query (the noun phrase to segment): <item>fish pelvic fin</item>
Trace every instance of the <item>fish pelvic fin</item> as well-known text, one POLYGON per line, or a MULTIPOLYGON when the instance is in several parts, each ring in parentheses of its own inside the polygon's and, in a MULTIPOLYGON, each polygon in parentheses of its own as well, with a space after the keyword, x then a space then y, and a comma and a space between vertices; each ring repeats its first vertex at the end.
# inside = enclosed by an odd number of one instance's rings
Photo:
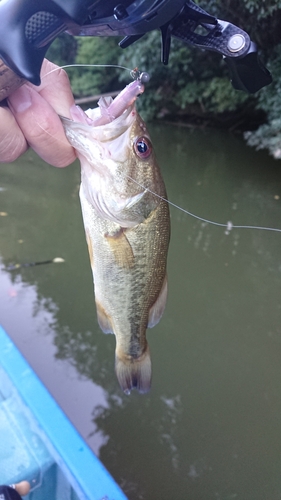
POLYGON ((120 386, 125 394, 129 395, 132 389, 137 389, 141 393, 146 393, 150 390, 152 374, 150 353, 148 345, 147 345, 146 349, 140 357, 134 358, 128 356, 116 350, 115 365, 115 370, 120 386))
POLYGON ((129 269, 133 267, 134 263, 134 256, 132 248, 129 242, 123 229, 119 229, 121 230, 114 235, 115 236, 105 235, 106 242, 107 241, 114 256, 115 261, 118 266, 122 268, 129 269))

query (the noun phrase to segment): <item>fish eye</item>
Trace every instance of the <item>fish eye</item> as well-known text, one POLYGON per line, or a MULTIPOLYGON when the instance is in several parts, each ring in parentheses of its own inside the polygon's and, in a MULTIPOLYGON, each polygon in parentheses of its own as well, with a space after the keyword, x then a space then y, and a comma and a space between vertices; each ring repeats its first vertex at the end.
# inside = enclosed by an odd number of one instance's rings
POLYGON ((135 141, 134 146, 135 154, 136 152, 137 156, 143 159, 148 158, 150 155, 152 151, 152 146, 148 138, 144 137, 140 137, 135 141))

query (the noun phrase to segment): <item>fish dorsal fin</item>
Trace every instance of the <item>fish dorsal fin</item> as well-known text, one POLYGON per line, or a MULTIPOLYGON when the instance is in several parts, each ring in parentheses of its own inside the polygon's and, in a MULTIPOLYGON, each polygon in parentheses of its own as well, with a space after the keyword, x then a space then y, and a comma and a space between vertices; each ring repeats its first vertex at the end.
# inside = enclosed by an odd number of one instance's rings
POLYGON ((148 326, 149 328, 153 328, 160 320, 164 312, 165 307, 167 298, 167 290, 168 292, 167 283, 167 274, 164 279, 163 285, 158 297, 153 305, 150 309, 149 311, 148 322, 148 326))

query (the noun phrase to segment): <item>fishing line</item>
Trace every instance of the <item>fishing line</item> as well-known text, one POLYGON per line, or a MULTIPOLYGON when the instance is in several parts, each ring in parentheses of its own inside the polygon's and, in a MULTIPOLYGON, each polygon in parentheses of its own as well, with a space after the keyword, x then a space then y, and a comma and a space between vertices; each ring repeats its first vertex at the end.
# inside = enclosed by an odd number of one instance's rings
POLYGON ((75 67, 81 67, 86 68, 84 67, 101 68, 113 68, 125 70, 129 72, 130 74, 134 71, 130 68, 123 66, 115 64, 68 64, 70 65, 66 65, 60 66, 51 70, 42 77, 42 79, 49 75, 50 74, 61 69, 65 69, 75 67))
MULTIPOLYGON (((200 221, 209 224, 220 227, 226 228, 228 232, 234 229, 241 229, 258 230, 276 232, 280 232, 281 234, 281 229, 277 228, 267 227, 263 226, 245 225, 236 225, 229 221, 226 223, 222 223, 207 219, 203 217, 197 215, 183 208, 169 200, 154 192, 140 183, 130 176, 126 174, 123 175, 128 178, 140 187, 153 195, 166 202, 170 205, 179 210, 187 215, 200 221)), ((55 68, 47 73, 45 74, 43 78, 56 71, 73 67, 86 67, 115 68, 125 70, 131 74, 132 78, 135 70, 133 70, 124 66, 112 64, 68 64, 70 65, 65 65, 55 68)), ((38 124, 43 131, 44 129, 39 123, 38 124)))
POLYGON ((147 188, 137 181, 128 175, 126 174, 124 175, 142 188, 149 192, 153 195, 168 203, 170 205, 181 211, 186 214, 196 219, 209 224, 225 228, 229 231, 232 229, 249 229, 269 231, 277 232, 281 232, 281 229, 268 227, 248 225, 234 225, 230 220, 226 223, 221 223, 204 218, 197 215, 181 207, 167 199, 147 188))
MULTIPOLYGON (((207 219, 203 217, 197 215, 193 213, 156 193, 151 190, 143 185, 127 174, 123 174, 125 179, 125 177, 129 179, 137 185, 148 192, 162 200, 166 202, 170 205, 189 216, 208 224, 225 228, 229 231, 233 229, 247 229, 268 231, 277 232, 281 232, 281 229, 261 226, 247 225, 234 225, 230 220, 226 223, 222 223, 207 219)), ((45 132, 52 137, 54 137, 46 130, 37 122, 38 126, 45 132)), ((66 142, 59 140, 61 139, 55 138, 60 142, 64 143, 66 142)))
MULTIPOLYGON (((281 229, 261 226, 247 225, 236 225, 229 221, 226 223, 222 223, 207 219, 203 217, 197 215, 193 213, 156 193, 151 190, 143 185, 127 174, 123 174, 125 179, 125 177, 129 179, 137 185, 143 189, 150 193, 154 196, 166 202, 170 205, 189 216, 198 220, 202 222, 216 226, 226 228, 228 232, 233 229, 247 229, 268 231, 277 232, 281 232, 281 229)), ((38 126, 46 133, 52 137, 54 137, 46 130, 37 122, 38 126)), ((65 144, 65 142, 60 140, 61 139, 55 138, 61 143, 65 144)))

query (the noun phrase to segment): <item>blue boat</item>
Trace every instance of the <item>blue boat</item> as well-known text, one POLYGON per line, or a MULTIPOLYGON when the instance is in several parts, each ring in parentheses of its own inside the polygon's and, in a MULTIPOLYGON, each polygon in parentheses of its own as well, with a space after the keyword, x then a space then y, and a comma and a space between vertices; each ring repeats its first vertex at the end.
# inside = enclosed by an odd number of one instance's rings
POLYGON ((126 500, 127 498, 101 462, 92 452, 18 350, 0 325, 0 484, 13 484, 25 480, 29 481, 31 488, 30 493, 23 498, 27 500, 126 500))

